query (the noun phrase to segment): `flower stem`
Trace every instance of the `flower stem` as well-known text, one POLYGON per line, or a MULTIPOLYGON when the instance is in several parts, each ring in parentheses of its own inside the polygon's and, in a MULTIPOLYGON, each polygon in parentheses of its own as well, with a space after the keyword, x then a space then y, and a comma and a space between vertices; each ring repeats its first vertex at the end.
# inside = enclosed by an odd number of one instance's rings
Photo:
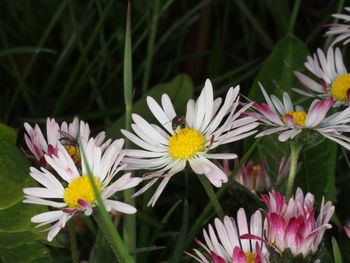
POLYGON ((110 245, 111 248, 118 261, 118 262, 125 263, 132 263, 134 262, 132 258, 129 254, 118 232, 113 225, 112 221, 110 219, 109 221, 105 220, 103 213, 100 208, 95 210, 93 214, 96 221, 104 236, 107 240, 110 245), (110 230, 113 229, 113 231, 110 230))
POLYGON ((79 263, 79 257, 77 244, 76 231, 75 233, 73 218, 69 221, 68 225, 69 231, 70 245, 72 258, 72 262, 75 263, 79 263))
POLYGON ((291 163, 287 185, 286 196, 288 199, 290 198, 292 194, 295 177, 296 176, 298 159, 300 153, 301 147, 302 146, 294 141, 291 141, 290 146, 291 144, 291 163))
POLYGON ((224 218, 224 213, 222 208, 220 204, 212 186, 210 182, 206 176, 202 175, 198 175, 198 177, 204 187, 204 188, 207 193, 217 215, 221 220, 224 218))

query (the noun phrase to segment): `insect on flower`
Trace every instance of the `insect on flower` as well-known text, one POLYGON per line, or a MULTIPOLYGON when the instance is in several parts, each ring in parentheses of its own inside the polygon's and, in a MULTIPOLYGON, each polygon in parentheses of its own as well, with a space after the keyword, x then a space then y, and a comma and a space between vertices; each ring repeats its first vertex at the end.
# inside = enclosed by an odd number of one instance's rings
POLYGON ((185 128, 187 125, 186 118, 183 116, 176 116, 172 119, 171 123, 172 121, 172 128, 175 133, 176 131, 176 129, 180 126, 181 129, 185 128))
POLYGON ((75 138, 70 134, 61 130, 58 131, 60 135, 61 136, 59 140, 72 158, 74 160, 75 164, 79 164, 81 159, 81 157, 79 149, 79 143, 77 138, 75 138))

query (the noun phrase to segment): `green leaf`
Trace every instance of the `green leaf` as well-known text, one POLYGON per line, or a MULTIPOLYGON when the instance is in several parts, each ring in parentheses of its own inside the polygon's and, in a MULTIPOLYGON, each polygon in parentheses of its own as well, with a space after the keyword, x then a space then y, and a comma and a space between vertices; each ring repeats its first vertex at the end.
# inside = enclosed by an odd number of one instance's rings
POLYGON ((332 245, 333 249, 334 261, 336 263, 341 263, 343 262, 342 259, 341 253, 337 242, 335 238, 333 236, 332 238, 332 245))
POLYGON ((19 263, 40 262, 44 262, 48 263, 53 262, 53 260, 49 255, 49 251, 44 245, 39 242, 31 242, 19 247, 9 249, 0 247, 0 258, 3 263, 19 263))
POLYGON ((15 144, 17 139, 17 131, 13 128, 6 125, 2 123, 0 123, 0 139, 7 141, 13 144, 15 144))
POLYGON ((323 195, 328 200, 335 201, 336 199, 335 174, 336 170, 337 152, 337 144, 329 140, 325 140, 320 143, 310 147, 306 147, 301 150, 301 156, 300 160, 302 163, 300 171, 297 175, 297 179, 296 183, 309 192, 313 193, 318 201, 320 202, 323 195))
MULTIPOLYGON (((256 78, 248 96, 252 100, 256 101, 257 103, 261 103, 263 99, 258 83, 259 82, 263 85, 267 92, 275 95, 280 98, 284 92, 290 93, 291 87, 295 87, 298 82, 296 78, 293 74, 293 71, 302 69, 307 56, 309 52, 305 44, 299 39, 292 35, 288 35, 280 40, 274 47, 272 52, 265 62, 261 70, 256 78)), ((294 97, 291 93, 292 97, 294 97)))
POLYGON ((23 245, 29 241, 44 239, 45 239, 44 235, 41 236, 37 234, 27 231, 23 232, 14 233, 6 232, 0 232, 0 247, 5 248, 12 248, 17 247, 23 245))
MULTIPOLYGON (((156 122, 156 121, 152 114, 148 109, 146 99, 147 95, 153 97, 159 104, 162 94, 167 93, 172 101, 176 111, 177 111, 178 115, 183 115, 186 110, 186 106, 188 99, 192 97, 193 93, 193 85, 191 80, 189 76, 184 74, 180 74, 175 77, 169 82, 161 84, 159 84, 148 91, 145 96, 144 96, 135 103, 133 105, 133 113, 139 114, 149 122, 156 122)), ((124 136, 120 133, 120 129, 124 127, 125 121, 125 116, 122 116, 113 124, 108 128, 106 130, 107 135, 112 138, 119 138, 124 136)))
POLYGON ((21 232, 34 230, 33 224, 31 222, 31 217, 40 213, 47 211, 46 207, 42 205, 36 205, 21 203, 21 202, 17 204, 10 207, 6 209, 0 210, 0 232, 21 232))
POLYGON ((30 182, 29 178, 29 163, 23 155, 13 144, 6 141, 0 140, 0 210, 11 206, 17 203, 23 199, 23 187, 27 186, 30 182))

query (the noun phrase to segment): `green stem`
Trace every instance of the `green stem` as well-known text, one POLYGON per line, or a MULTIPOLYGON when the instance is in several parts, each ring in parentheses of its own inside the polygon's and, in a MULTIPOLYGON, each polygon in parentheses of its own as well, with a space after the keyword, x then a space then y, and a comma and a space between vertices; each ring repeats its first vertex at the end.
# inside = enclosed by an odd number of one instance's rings
POLYGON ((198 175, 198 177, 204 187, 204 188, 207 193, 217 215, 221 220, 224 218, 224 213, 222 208, 220 204, 212 186, 210 182, 206 176, 204 175, 198 175))
MULTIPOLYGON (((193 240, 196 234, 207 220, 212 212, 212 208, 211 204, 207 204, 200 214, 196 216, 196 219, 191 228, 187 236, 187 239, 185 247, 187 248, 193 240)), ((226 191, 230 184, 230 182, 234 181, 234 177, 236 173, 241 167, 249 158, 254 151, 257 146, 260 142, 262 138, 261 137, 257 139, 256 139, 252 145, 250 147, 245 153, 243 157, 235 168, 231 173, 228 178, 228 183, 224 184, 217 192, 217 199, 221 198, 226 191)))
MULTIPOLYGON (((110 233, 110 227, 104 218, 102 211, 99 208, 98 211, 94 211, 94 217, 105 238, 106 238, 112 250, 118 261, 119 262, 128 263, 132 263, 134 262, 130 256, 127 252, 126 248, 117 230, 113 231, 115 233, 110 233)), ((112 229, 115 229, 114 225, 112 229)))
POLYGON ((293 190, 294 183, 297 170, 297 166, 299 154, 300 154, 301 146, 302 145, 300 145, 294 141, 291 141, 290 146, 291 144, 291 165, 290 167, 288 180, 287 184, 286 197, 289 198, 291 197, 293 190))
POLYGON ((77 242, 76 234, 74 226, 73 218, 69 221, 68 225, 69 231, 70 245, 72 258, 72 262, 75 263, 79 263, 79 255, 78 251, 77 242))
POLYGON ((301 1, 302 0, 295 0, 294 3, 294 4, 291 16, 289 22, 288 29, 287 33, 290 34, 292 34, 293 33, 295 24, 299 9, 301 1))
POLYGON ((122 240, 116 228, 113 223, 111 218, 107 211, 103 201, 99 192, 96 185, 94 178, 87 160, 85 152, 82 149, 81 153, 87 169, 87 174, 89 178, 96 200, 98 208, 94 212, 94 216, 97 222, 101 228, 103 233, 108 241, 119 263, 134 263, 134 260, 130 257, 129 253, 122 240))
MULTIPOLYGON (((131 29, 131 12, 130 1, 128 1, 127 17, 126 28, 125 40, 124 61, 124 93, 125 111, 126 109, 125 118, 125 129, 130 130, 131 123, 132 105, 132 81, 133 77, 132 74, 132 52, 131 29)), ((136 246, 136 219, 135 214, 124 215, 123 232, 123 236, 125 244, 129 251, 135 250, 136 246)), ((135 206, 135 200, 131 197, 134 193, 134 188, 124 190, 124 201, 130 205, 135 206)), ((128 148, 130 143, 127 139, 125 142, 125 147, 128 148)))

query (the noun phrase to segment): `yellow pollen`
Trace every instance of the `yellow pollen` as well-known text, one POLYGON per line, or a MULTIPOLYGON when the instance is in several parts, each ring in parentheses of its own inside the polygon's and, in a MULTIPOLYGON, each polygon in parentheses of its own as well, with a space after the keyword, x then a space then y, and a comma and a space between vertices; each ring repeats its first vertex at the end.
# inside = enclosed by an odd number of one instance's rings
POLYGON ((253 189, 255 190, 256 187, 257 177, 259 173, 260 167, 258 165, 254 165, 252 166, 253 174, 253 189))
POLYGON ((248 263, 255 263, 256 254, 254 253, 245 253, 246 258, 248 263))
MULTIPOLYGON (((89 178, 87 175, 83 175, 83 176, 73 179, 66 189, 65 188, 64 198, 64 202, 71 208, 75 208, 80 207, 77 201, 81 199, 92 204, 96 201, 96 198, 91 185, 90 182, 89 178)), ((101 191, 102 185, 96 177, 94 177, 94 181, 97 187, 99 194, 101 191)))
POLYGON ((64 147, 75 163, 80 163, 81 159, 81 157, 79 149, 71 145, 65 145, 64 147))
POLYGON ((334 98, 341 101, 347 101, 347 92, 349 88, 350 90, 350 74, 345 74, 347 75, 342 75, 337 78, 333 83, 331 86, 331 93, 334 98))
POLYGON ((286 115, 291 115, 293 117, 294 123, 300 125, 302 127, 304 127, 306 116, 307 118, 307 113, 304 111, 295 111, 293 112, 286 112, 282 119, 285 124, 287 123, 286 120, 286 115))
POLYGON ((186 159, 193 157, 198 152, 204 151, 205 147, 206 140, 202 133, 192 128, 184 128, 180 130, 173 134, 173 135, 169 140, 169 152, 171 156, 175 158, 186 159))

